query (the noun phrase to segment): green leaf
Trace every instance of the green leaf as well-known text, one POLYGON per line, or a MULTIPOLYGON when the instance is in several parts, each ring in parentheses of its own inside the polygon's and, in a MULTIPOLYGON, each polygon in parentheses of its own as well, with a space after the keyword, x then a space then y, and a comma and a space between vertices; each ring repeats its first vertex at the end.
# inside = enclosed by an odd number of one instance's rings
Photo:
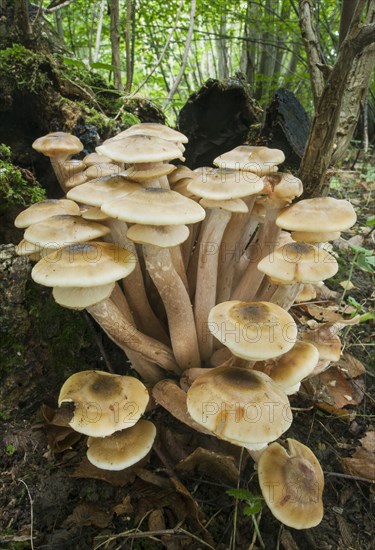
POLYGON ((76 59, 70 58, 63 56, 62 58, 63 62, 67 65, 75 66, 79 67, 86 68, 84 62, 76 59))
POLYGON ((250 501, 255 498, 258 498, 254 494, 246 489, 241 488, 235 489, 230 489, 226 491, 227 494, 236 498, 237 499, 246 501, 250 501))
POLYGON ((375 226, 375 215, 368 217, 366 221, 366 225, 370 227, 371 227, 375 226))
POLYGON ((257 500, 259 501, 255 502, 250 506, 246 506, 243 511, 243 512, 245 516, 250 516, 259 513, 262 507, 262 502, 261 500, 257 500))
POLYGON ((93 69, 102 69, 110 71, 113 71, 115 68, 112 64, 100 62, 94 62, 90 64, 90 67, 93 69))

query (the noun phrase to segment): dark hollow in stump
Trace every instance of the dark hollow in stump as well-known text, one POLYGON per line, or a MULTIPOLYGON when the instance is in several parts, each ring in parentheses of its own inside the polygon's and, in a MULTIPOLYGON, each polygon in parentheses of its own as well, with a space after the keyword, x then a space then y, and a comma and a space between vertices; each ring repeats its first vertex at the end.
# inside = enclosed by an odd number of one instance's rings
POLYGON ((186 165, 193 169, 202 166, 211 166, 214 158, 231 149, 242 144, 248 137, 250 126, 258 122, 260 111, 255 102, 250 96, 241 77, 236 77, 224 82, 213 79, 206 81, 202 88, 191 95, 179 114, 178 121, 178 127, 189 139, 184 155, 186 159, 186 165))
POLYGON ((284 152, 286 158, 285 163, 287 167, 296 169, 299 167, 309 135, 311 123, 306 112, 298 100, 293 93, 283 88, 281 88, 276 91, 273 99, 266 111, 266 115, 265 122, 260 134, 261 139, 268 147, 280 149, 284 152))

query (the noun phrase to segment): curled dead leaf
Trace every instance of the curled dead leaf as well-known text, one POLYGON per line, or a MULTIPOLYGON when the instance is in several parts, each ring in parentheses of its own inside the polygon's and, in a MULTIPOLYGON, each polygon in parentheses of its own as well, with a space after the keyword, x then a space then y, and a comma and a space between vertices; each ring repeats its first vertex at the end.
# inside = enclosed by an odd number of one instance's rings
POLYGON ((180 461, 175 470, 186 473, 195 473, 204 474, 218 481, 222 481, 232 485, 237 482, 239 475, 239 471, 235 464, 234 457, 199 447, 194 452, 184 459, 180 461))

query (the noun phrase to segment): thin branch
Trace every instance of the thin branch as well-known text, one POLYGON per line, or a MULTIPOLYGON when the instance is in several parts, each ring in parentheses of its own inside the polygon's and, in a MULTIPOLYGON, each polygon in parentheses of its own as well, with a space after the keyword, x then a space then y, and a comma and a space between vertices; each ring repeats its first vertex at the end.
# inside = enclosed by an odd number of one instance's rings
POLYGON ((183 76, 186 67, 192 39, 193 35, 195 20, 196 0, 192 0, 190 15, 190 21, 188 33, 184 52, 180 71, 172 85, 166 101, 164 103, 163 108, 165 109, 171 102, 175 94, 183 76))

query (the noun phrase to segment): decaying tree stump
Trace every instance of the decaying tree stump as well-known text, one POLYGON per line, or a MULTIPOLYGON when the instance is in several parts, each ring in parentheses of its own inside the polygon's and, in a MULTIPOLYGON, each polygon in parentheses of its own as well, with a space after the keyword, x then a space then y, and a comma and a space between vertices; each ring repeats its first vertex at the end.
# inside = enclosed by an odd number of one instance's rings
POLYGON ((290 168, 298 168, 302 158, 309 134, 311 125, 306 112, 298 100, 293 93, 283 88, 279 88, 276 92, 273 99, 266 112, 265 122, 260 135, 266 141, 266 145, 270 147, 280 149, 284 152, 286 159, 285 164, 290 168))
POLYGON ((189 139, 184 155, 186 159, 186 165, 192 168, 211 165, 214 158, 231 149, 242 144, 247 138, 251 126, 259 122, 260 111, 255 102, 251 97, 241 77, 236 77, 223 82, 213 79, 208 80, 199 91, 192 94, 185 105, 180 111, 178 119, 178 127, 189 139))

